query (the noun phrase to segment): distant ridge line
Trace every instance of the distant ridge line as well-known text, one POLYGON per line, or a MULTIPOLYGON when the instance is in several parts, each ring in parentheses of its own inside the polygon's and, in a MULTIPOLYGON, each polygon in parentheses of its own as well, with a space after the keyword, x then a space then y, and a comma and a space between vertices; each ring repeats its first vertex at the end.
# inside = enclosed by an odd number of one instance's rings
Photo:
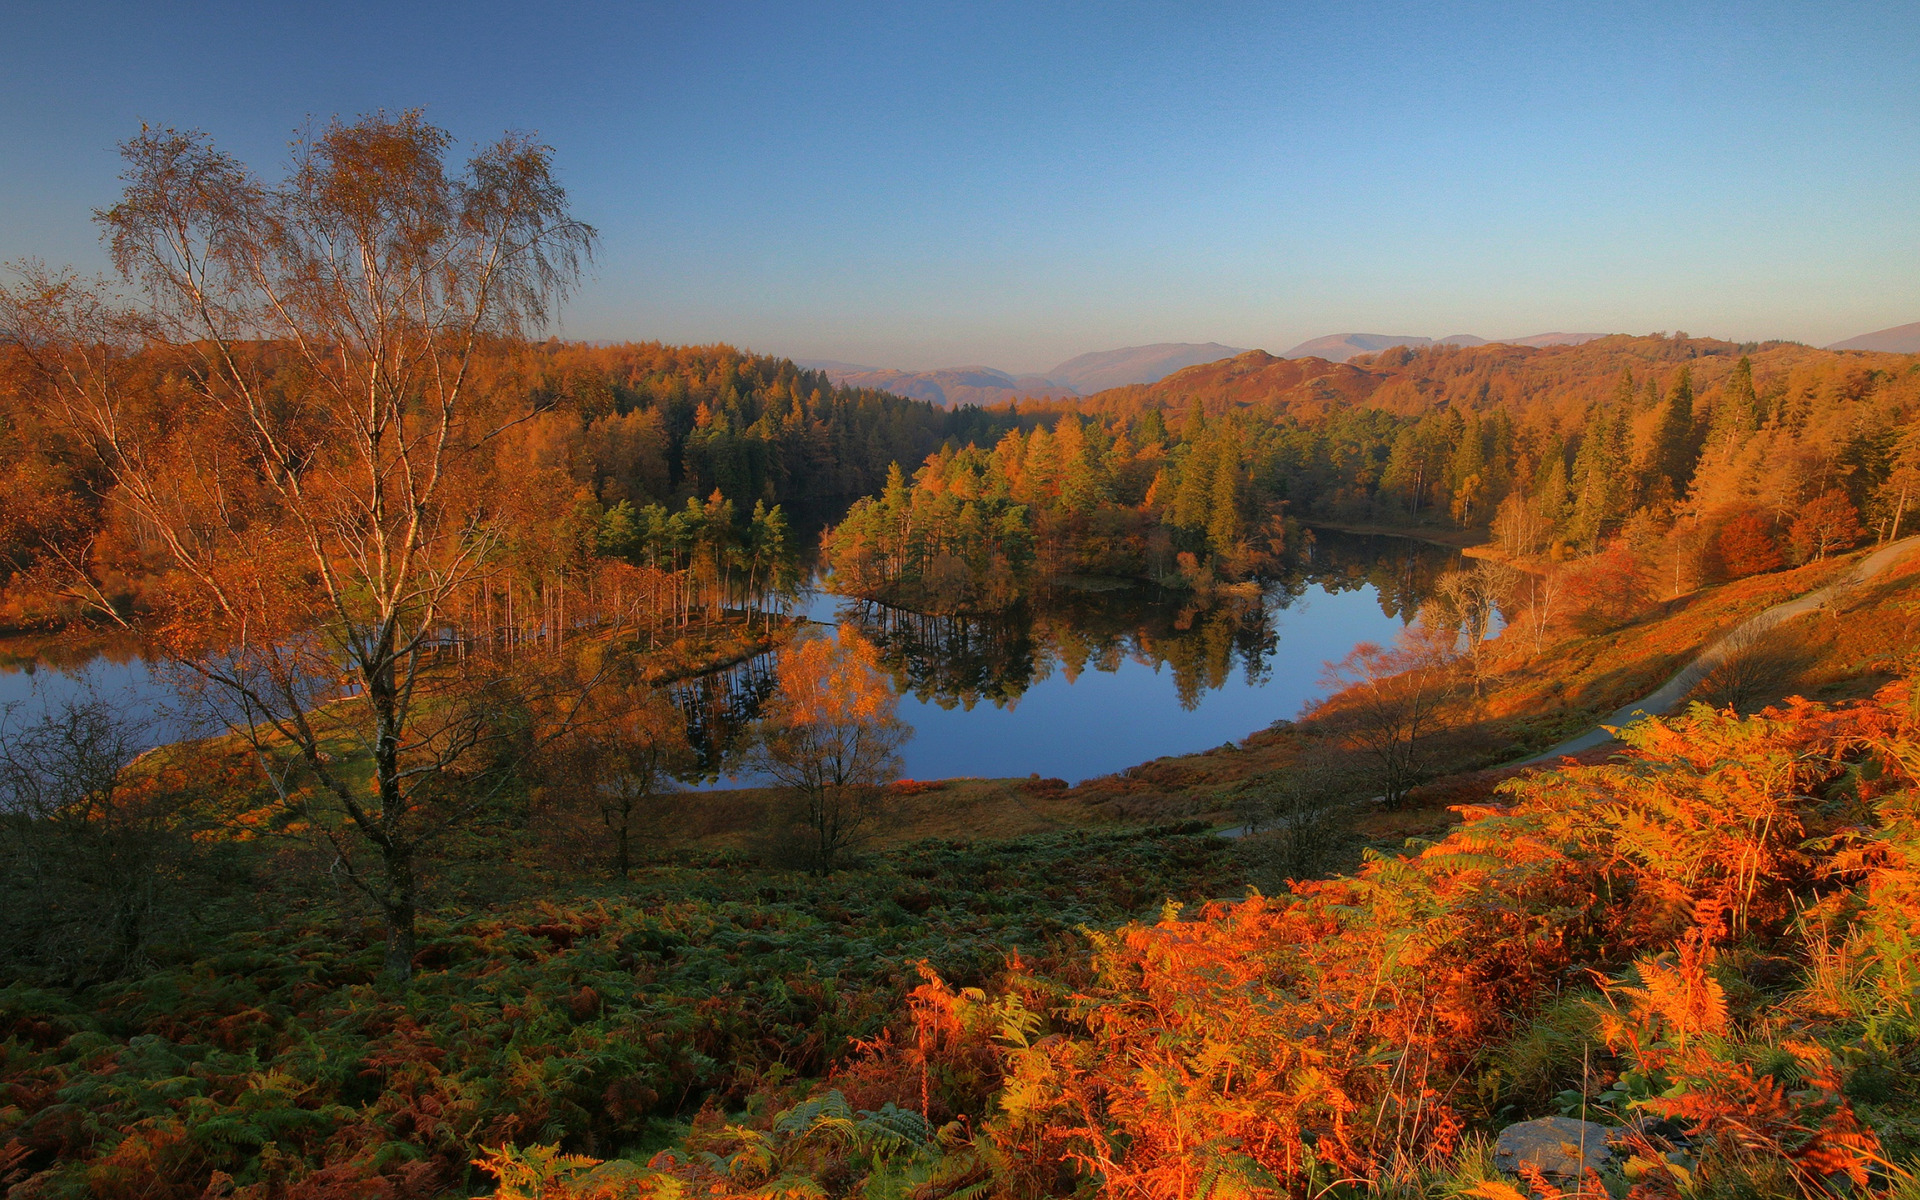
POLYGON ((1557 331, 1510 338, 1485 339, 1469 334, 1455 334, 1439 339, 1415 335, 1396 335, 1365 333, 1347 333, 1328 335, 1303 342, 1278 357, 1289 358, 1317 357, 1336 362, 1344 362, 1354 357, 1404 346, 1413 349, 1434 345, 1450 345, 1466 347, 1499 344, 1539 347, 1582 344, 1608 335, 1602 333, 1557 331))
POLYGON ((1896 353, 1920 353, 1920 321, 1859 335, 1831 344, 1825 348, 1831 350, 1854 350, 1896 353))

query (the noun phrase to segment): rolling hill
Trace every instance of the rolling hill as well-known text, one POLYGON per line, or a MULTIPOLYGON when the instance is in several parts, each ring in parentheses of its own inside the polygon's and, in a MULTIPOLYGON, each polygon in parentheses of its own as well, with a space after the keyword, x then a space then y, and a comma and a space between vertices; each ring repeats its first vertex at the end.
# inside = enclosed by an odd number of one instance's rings
POLYGON ((1408 417, 1457 403, 1468 409, 1546 404, 1565 409, 1565 421, 1577 422, 1589 405, 1607 400, 1625 369, 1637 379, 1668 381, 1681 366, 1691 367, 1696 390, 1704 395, 1717 389, 1743 355, 1751 356, 1757 376, 1781 380, 1782 386, 1817 386, 1792 380, 1820 378, 1839 358, 1833 352, 1786 341, 1744 345, 1716 339, 1609 335, 1535 345, 1499 341, 1457 349, 1431 344, 1337 362, 1321 357, 1285 358, 1254 350, 1227 360, 1190 367, 1150 384, 1112 388, 1086 398, 1063 398, 1059 407, 1089 413, 1131 414, 1151 407, 1179 414, 1198 401, 1209 415, 1242 408, 1307 420, 1341 408, 1372 408, 1408 417))
POLYGON ((1163 343, 1084 354, 1060 364, 1045 374, 1047 378, 1067 385, 1080 394, 1087 395, 1107 388, 1132 384, 1151 384, 1180 369, 1230 358, 1245 353, 1245 349, 1210 342, 1205 344, 1163 343))
POLYGON ((1314 357, 1333 362, 1343 362, 1355 357, 1397 347, 1419 348, 1432 345, 1471 347, 1486 345, 1494 341, 1504 344, 1537 347, 1560 345, 1577 345, 1605 335, 1595 333, 1550 332, 1522 337, 1499 339, 1485 339, 1469 334, 1456 334, 1437 339, 1422 336, 1351 333, 1328 335, 1303 342, 1280 356, 1289 359, 1314 357))
POLYGON ((823 367, 836 384, 849 387, 877 389, 951 408, 972 404, 981 406, 1028 398, 1077 395, 1074 389, 1041 376, 1016 376, 985 366, 970 366, 921 371, 886 369, 849 370, 828 366, 823 367))
POLYGON ((1920 321, 1868 333, 1833 343, 1826 348, 1832 350, 1854 350, 1899 353, 1920 353, 1920 321))

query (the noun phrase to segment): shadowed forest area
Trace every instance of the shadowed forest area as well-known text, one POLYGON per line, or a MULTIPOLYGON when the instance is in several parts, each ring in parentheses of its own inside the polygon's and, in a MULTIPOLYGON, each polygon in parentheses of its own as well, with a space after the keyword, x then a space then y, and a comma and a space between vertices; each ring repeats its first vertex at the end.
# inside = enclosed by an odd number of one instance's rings
POLYGON ((1575 762, 1514 766, 1640 698, 1756 614, 1847 578, 1867 552, 1910 536, 1920 472, 1920 360, 1671 336, 1389 351, 1341 364, 1252 353, 1071 402, 944 410, 724 346, 580 345, 542 338, 596 249, 537 142, 511 136, 457 161, 449 134, 408 112, 330 124, 270 180, 197 134, 148 128, 124 145, 126 192, 99 216, 116 281, 19 264, 0 293, 0 593, 16 659, 49 663, 105 640, 166 662, 219 735, 152 747, 146 715, 91 697, 0 719, 0 1183, 10 1200, 800 1197, 1386 1197, 1658 1200, 1920 1195, 1920 707, 1913 690, 1920 555, 1832 592, 1818 610, 1727 643, 1681 713, 1643 721, 1575 762), (1269 611, 1313 579, 1332 591, 1369 586, 1406 629, 1391 643, 1328 647, 1322 698, 1293 719, 1098 778, 901 780, 902 693, 953 706, 1013 701, 1038 678, 1128 656, 1165 668, 1183 698, 1261 664, 1269 611), (1545 1117, 1606 1127, 1573 1171, 1505 1161, 1504 1130, 1545 1117), (1464 562, 1400 555, 1335 571, 1315 556, 1345 526, 1469 544, 1464 562), (794 612, 815 562, 854 618, 829 631, 794 612), (759 787, 689 793, 730 755, 753 765, 759 787), (1117 588, 1154 597, 1123 621, 1102 606, 1117 588))

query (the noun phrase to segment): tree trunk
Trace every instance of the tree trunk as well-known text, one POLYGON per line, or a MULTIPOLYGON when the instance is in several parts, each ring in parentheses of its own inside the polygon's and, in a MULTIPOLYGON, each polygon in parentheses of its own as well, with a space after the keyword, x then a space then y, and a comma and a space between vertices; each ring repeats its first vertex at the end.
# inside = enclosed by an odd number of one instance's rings
POLYGON ((630 843, 630 823, 633 804, 632 798, 622 797, 619 812, 620 819, 615 831, 616 854, 615 859, 615 869, 623 880, 630 876, 631 866, 630 843))
POLYGON ((395 861, 391 855, 386 864, 386 878, 397 885, 396 900, 382 906, 382 915, 386 920, 386 976, 399 984, 413 978, 413 953, 415 949, 415 917, 419 912, 419 898, 413 882, 413 865, 404 858, 395 861))
POLYGON ((402 721, 394 650, 395 632, 392 622, 385 623, 372 664, 366 675, 367 703, 372 707, 375 721, 374 772, 380 803, 375 836, 385 876, 380 905, 387 930, 385 973, 396 982, 406 982, 412 974, 418 894, 413 868, 413 847, 405 827, 405 795, 399 759, 402 721))

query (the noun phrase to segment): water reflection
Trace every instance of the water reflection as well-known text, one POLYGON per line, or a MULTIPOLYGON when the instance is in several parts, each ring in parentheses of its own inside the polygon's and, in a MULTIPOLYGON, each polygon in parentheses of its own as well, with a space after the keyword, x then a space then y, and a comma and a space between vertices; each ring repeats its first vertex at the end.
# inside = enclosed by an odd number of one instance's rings
POLYGON ((719 671, 668 684, 666 691, 685 716, 688 742, 694 753, 694 768, 682 778, 687 782, 714 780, 735 763, 745 748, 745 732, 775 691, 777 680, 774 654, 761 654, 719 671))
MULTIPOLYGON (((905 754, 910 776, 1042 774, 1079 778, 1120 768, 1159 754, 1203 749, 1288 716, 1317 693, 1321 666, 1363 640, 1385 641, 1416 614, 1440 574, 1459 565, 1457 551, 1405 539, 1321 532, 1310 555, 1265 587, 1218 594, 1203 606, 1190 593, 1088 581, 1004 614, 941 617, 823 595, 810 608, 814 620, 851 623, 876 644, 903 702, 901 714, 917 731, 905 754)), ((713 781, 735 770, 743 731, 772 691, 771 662, 759 660, 685 684, 679 694, 705 780, 713 781)))
MULTIPOLYGON (((823 622, 852 621, 878 644, 916 736, 904 753, 912 776, 1040 774, 1082 779, 1163 754, 1201 750, 1296 713, 1316 693, 1322 662, 1342 657, 1359 640, 1386 640, 1416 613, 1440 573, 1459 565, 1457 552, 1405 539, 1324 532, 1292 571, 1261 588, 1196 606, 1190 593, 1085 582, 1031 606, 995 616, 935 617, 827 596, 816 597, 810 615, 823 622)), ((0 707, 16 702, 15 721, 30 720, 51 705, 82 693, 114 701, 147 718, 156 742, 211 730, 203 717, 190 729, 172 679, 142 658, 137 641, 49 638, 0 642, 0 707)), ((765 655, 669 686, 685 717, 696 760, 688 782, 722 782, 737 768, 748 728, 775 689, 774 660, 765 655)))
POLYGON ((947 709, 971 710, 983 701, 1008 707, 1057 670, 1072 684, 1088 669, 1114 674, 1125 661, 1168 672, 1180 707, 1190 711, 1238 675, 1246 687, 1259 687, 1267 681, 1278 644, 1276 617, 1312 591, 1332 595, 1372 589, 1383 616, 1409 623, 1432 591, 1436 577, 1458 563, 1457 552, 1409 540, 1324 532, 1301 563, 1261 589, 1230 590, 1198 602, 1192 593, 1145 586, 1084 586, 1059 590, 1042 602, 1001 614, 944 616, 915 613, 867 601, 839 605, 838 620, 850 622, 879 647, 898 692, 947 709))
POLYGON ((1015 704, 1035 685, 1058 673, 1071 685, 1089 670, 1112 674, 1127 661, 1170 670, 1173 688, 1183 708, 1196 708, 1205 692, 1222 688, 1238 671, 1251 687, 1265 680, 1275 640, 1271 614, 1290 598, 1285 592, 1222 596, 1201 610, 1189 595, 1150 588, 1123 588, 1091 594, 1066 591, 1040 605, 988 616, 934 616, 863 602, 842 607, 839 615, 877 645, 898 691, 946 709, 971 710, 984 701, 999 708, 1015 704))
POLYGON ((1289 576, 1334 594, 1372 588, 1385 615, 1410 624, 1423 603, 1432 596, 1439 575, 1462 566, 1458 550, 1400 537, 1351 534, 1321 529, 1289 576))

